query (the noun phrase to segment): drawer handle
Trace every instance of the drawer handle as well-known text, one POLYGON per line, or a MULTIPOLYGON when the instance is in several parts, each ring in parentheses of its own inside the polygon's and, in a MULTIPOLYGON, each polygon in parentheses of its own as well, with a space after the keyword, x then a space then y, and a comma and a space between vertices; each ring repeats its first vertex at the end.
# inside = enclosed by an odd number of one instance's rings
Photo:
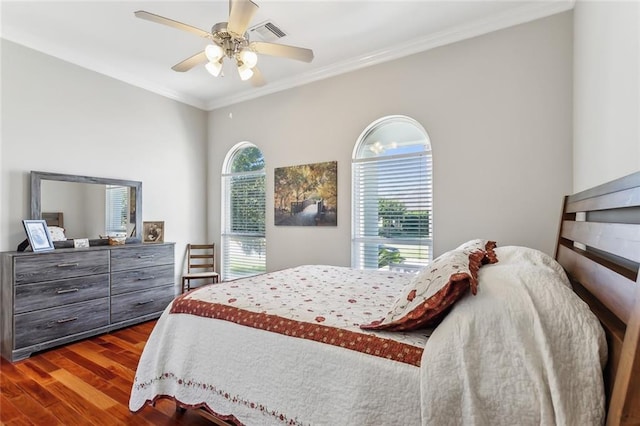
POLYGON ((56 266, 62 268, 71 267, 75 267, 79 266, 79 263, 61 263, 63 264, 59 264, 56 266))
POLYGON ((63 319, 60 319, 56 321, 59 324, 61 324, 77 320, 78 319, 77 315, 76 317, 71 317, 63 319))
POLYGON ((138 259, 146 259, 150 258, 150 259, 154 258, 154 255, 138 255, 138 259))
POLYGON ((72 288, 70 289, 59 289, 55 292, 58 294, 63 294, 77 292, 80 290, 77 288, 72 288))
POLYGON ((149 276, 147 277, 142 277, 135 279, 138 281, 151 280, 155 279, 155 276, 149 276))
POLYGON ((137 304, 138 306, 145 305, 149 303, 154 302, 154 299, 150 299, 150 300, 142 302, 138 302, 137 304))

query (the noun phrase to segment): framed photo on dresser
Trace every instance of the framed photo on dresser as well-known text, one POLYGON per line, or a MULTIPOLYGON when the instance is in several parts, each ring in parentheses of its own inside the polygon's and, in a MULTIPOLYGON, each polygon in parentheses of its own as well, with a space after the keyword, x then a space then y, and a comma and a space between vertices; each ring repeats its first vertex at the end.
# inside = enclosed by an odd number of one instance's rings
POLYGON ((54 250, 54 246, 45 220, 23 220, 23 225, 28 238, 29 244, 34 252, 54 250))
POLYGON ((162 243, 164 240, 164 221, 144 221, 143 224, 143 243, 162 243))

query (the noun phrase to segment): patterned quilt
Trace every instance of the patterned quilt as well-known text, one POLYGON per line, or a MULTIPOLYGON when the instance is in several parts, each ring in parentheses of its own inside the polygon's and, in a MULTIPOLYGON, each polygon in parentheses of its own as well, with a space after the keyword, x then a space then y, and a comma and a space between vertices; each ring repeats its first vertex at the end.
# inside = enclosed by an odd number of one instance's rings
POLYGON ((359 271, 348 268, 318 265, 308 265, 253 277, 199 288, 177 298, 159 319, 142 354, 132 389, 129 408, 135 412, 159 398, 170 398, 185 407, 205 407, 220 417, 247 425, 420 424, 420 367, 422 353, 429 334, 428 330, 404 333, 361 331, 359 325, 384 316, 395 299, 412 276, 400 273, 373 271, 359 271))
POLYGON ((253 277, 225 284, 223 288, 216 286, 210 286, 182 295, 173 304, 171 313, 184 313, 229 321, 239 324, 289 336, 316 341, 419 366, 423 349, 431 330, 424 330, 409 333, 387 332, 364 332, 359 326, 385 316, 402 288, 408 283, 412 275, 377 271, 367 271, 319 265, 309 265, 253 277))

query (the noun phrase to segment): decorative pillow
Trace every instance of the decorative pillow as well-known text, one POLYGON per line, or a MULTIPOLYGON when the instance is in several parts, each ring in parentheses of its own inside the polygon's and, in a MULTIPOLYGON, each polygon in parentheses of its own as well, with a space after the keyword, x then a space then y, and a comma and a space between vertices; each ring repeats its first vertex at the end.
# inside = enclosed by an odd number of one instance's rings
POLYGON ((497 263, 498 259, 496 253, 495 254, 496 243, 495 241, 480 239, 476 239, 465 242, 454 250, 461 250, 470 253, 474 251, 484 251, 484 255, 482 259, 482 265, 489 263, 490 264, 497 263))
POLYGON ((362 329, 402 331, 434 326, 441 321, 453 304, 471 289, 472 295, 477 293, 477 277, 478 271, 483 262, 497 263, 497 258, 494 251, 495 241, 472 240, 451 251, 445 253, 436 259, 428 266, 419 272, 394 303, 390 311, 384 319, 367 324, 359 325, 362 329), (486 253, 491 250, 491 254, 486 253))
POLYGON ((67 239, 64 232, 64 228, 63 228, 56 226, 49 226, 48 228, 51 236, 51 240, 54 241, 66 241, 67 239))

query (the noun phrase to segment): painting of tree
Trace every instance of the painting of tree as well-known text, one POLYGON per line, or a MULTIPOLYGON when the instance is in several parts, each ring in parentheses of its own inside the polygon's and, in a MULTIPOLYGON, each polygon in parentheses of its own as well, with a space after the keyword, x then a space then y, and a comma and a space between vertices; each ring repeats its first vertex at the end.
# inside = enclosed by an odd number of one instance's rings
POLYGON ((337 161, 277 168, 274 172, 274 193, 275 225, 280 226, 337 226, 337 161))

